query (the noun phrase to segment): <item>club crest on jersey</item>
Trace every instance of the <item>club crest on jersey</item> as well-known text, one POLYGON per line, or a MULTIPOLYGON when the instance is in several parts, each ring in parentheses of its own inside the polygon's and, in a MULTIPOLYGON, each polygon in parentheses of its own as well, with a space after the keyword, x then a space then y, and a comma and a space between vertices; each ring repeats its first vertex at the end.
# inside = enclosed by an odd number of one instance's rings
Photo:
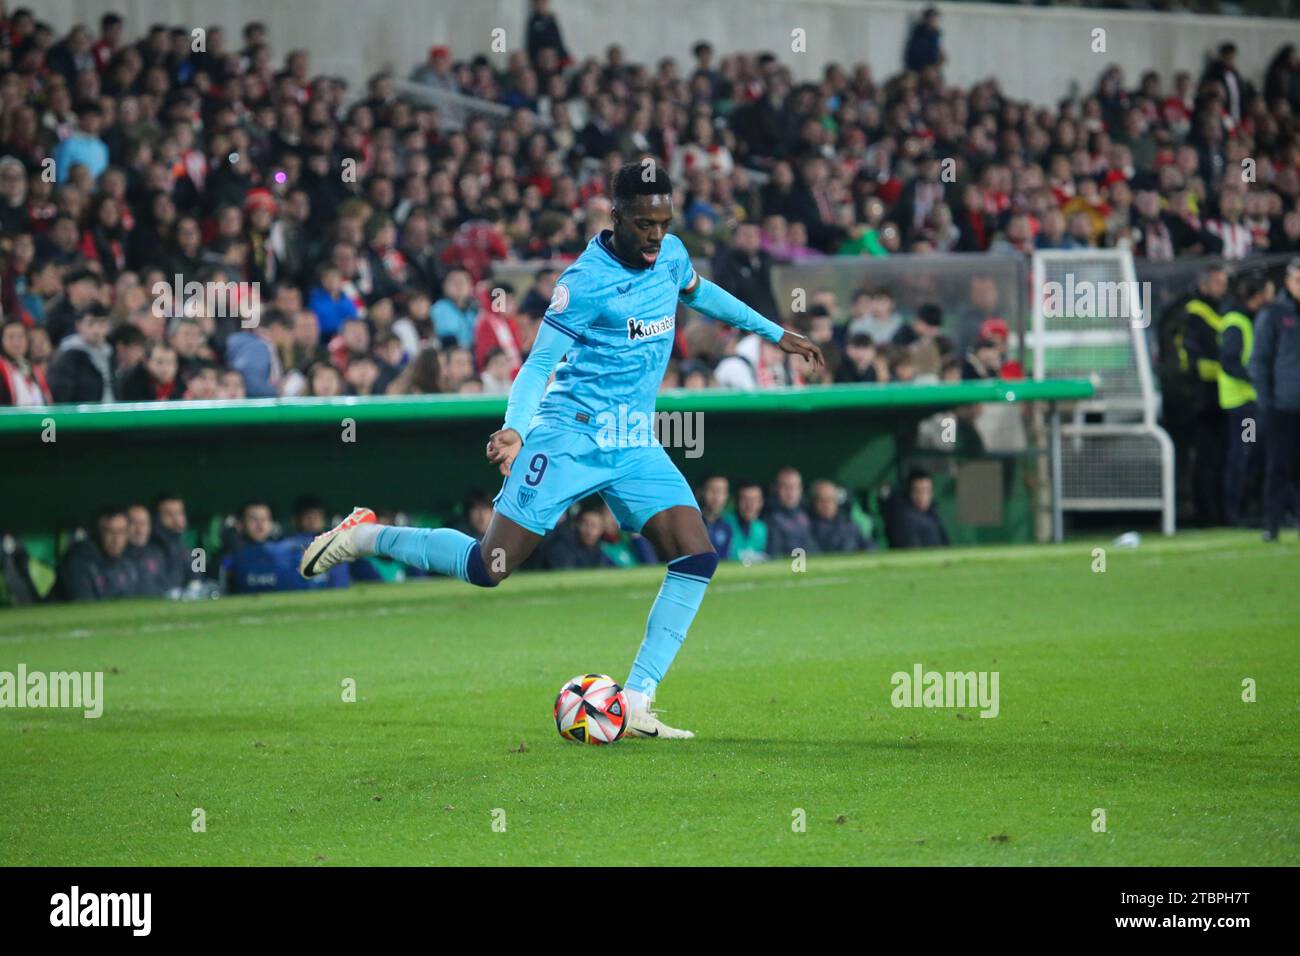
POLYGON ((535 490, 523 488, 518 489, 518 498, 520 506, 526 508, 531 504, 536 494, 535 490))
POLYGON ((628 335, 629 341, 656 336, 674 328, 675 322, 675 317, 670 315, 656 321, 648 322, 631 317, 627 319, 628 335))

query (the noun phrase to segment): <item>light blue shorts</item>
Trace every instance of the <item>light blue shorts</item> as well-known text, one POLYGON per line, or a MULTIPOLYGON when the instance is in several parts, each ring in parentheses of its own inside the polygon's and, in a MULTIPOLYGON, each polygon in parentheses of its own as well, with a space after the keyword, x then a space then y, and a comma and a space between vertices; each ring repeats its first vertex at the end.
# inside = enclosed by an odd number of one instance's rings
POLYGON ((678 505, 699 509, 689 484, 659 444, 603 448, 595 435, 563 429, 544 423, 532 428, 493 503, 497 511, 521 526, 541 536, 553 528, 572 504, 599 492, 624 530, 639 533, 647 520, 659 512, 678 505))

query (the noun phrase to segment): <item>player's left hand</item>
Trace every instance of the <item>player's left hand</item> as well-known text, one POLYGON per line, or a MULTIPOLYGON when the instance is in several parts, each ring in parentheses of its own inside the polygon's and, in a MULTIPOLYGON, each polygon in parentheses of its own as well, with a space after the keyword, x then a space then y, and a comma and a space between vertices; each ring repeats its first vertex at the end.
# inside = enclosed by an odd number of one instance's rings
POLYGON ((508 476, 512 462, 517 456, 522 446, 522 437, 513 429, 503 429, 495 432, 490 436, 486 449, 487 457, 490 463, 498 465, 500 471, 503 476, 508 476))
POLYGON ((787 329, 778 343, 779 348, 785 353, 802 356, 808 361, 818 367, 825 366, 825 361, 821 349, 807 337, 787 329))

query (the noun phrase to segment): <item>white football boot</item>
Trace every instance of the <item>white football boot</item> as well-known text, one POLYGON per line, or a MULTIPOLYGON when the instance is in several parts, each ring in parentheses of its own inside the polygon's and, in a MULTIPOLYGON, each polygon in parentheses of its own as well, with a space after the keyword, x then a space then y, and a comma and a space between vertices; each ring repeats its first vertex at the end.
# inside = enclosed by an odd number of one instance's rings
POLYGON ((376 523, 376 515, 371 509, 358 507, 345 519, 335 527, 315 537, 305 550, 299 566, 301 576, 308 579, 321 576, 338 564, 353 561, 361 556, 353 540, 353 532, 359 525, 376 523))
POLYGON ((658 716, 659 712, 652 708, 640 710, 630 710, 626 734, 631 737, 675 739, 690 739, 695 736, 693 732, 688 730, 672 728, 661 721, 658 716))

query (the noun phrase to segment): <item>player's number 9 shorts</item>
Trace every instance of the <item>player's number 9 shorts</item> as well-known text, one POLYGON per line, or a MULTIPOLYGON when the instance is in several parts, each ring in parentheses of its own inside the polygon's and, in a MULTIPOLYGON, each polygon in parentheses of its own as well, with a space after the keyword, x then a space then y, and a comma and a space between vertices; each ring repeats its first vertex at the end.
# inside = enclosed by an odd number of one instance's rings
POLYGON ((624 530, 639 532, 650 516, 676 505, 698 508, 693 491, 661 445, 652 444, 604 448, 596 435, 566 430, 547 424, 540 424, 531 430, 493 503, 497 511, 539 536, 554 528, 571 504, 599 492, 624 530))

